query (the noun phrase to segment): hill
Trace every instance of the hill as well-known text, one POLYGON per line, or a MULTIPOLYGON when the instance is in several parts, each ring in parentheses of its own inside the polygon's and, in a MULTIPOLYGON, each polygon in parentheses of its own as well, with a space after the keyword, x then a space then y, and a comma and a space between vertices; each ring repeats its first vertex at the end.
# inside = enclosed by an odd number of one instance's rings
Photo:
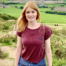
POLYGON ((25 3, 29 1, 33 1, 37 3, 64 3, 64 0, 51 0, 53 1, 49 0, 0 0, 0 1, 5 2, 5 1, 10 2, 14 2, 25 3))

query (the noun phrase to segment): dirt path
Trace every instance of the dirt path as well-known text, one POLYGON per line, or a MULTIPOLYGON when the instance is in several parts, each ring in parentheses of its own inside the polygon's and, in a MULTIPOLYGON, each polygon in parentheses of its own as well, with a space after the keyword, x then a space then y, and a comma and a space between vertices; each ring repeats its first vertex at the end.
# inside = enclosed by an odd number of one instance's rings
POLYGON ((16 48, 14 47, 4 46, 0 46, 1 50, 5 53, 9 53, 9 56, 7 57, 11 58, 15 58, 15 54, 16 48))
POLYGON ((0 59, 0 66, 14 66, 14 60, 10 59, 0 59))
POLYGON ((8 57, 9 59, 0 59, 0 66, 14 66, 15 59, 14 61, 15 57, 16 48, 14 47, 4 46, 0 46, 1 50, 5 53, 9 53, 8 57), (11 57, 13 59, 10 59, 11 57))

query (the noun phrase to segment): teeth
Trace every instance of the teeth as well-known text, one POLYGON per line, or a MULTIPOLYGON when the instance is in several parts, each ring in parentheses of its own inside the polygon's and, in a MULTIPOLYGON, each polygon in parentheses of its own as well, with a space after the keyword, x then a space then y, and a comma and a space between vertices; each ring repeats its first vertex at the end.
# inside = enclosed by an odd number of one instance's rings
POLYGON ((32 18, 34 17, 30 17, 28 18, 32 18))

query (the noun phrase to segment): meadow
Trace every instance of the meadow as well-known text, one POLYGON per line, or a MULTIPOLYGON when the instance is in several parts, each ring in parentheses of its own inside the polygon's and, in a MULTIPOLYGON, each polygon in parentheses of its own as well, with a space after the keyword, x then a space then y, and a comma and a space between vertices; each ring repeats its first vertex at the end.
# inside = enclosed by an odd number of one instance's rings
MULTIPOLYGON (((53 66, 66 66, 66 15, 62 15, 52 14, 46 14, 45 11, 51 11, 51 8, 39 8, 41 16, 41 21, 43 25, 48 25, 51 29, 53 33, 50 39, 51 39, 51 43, 52 55, 53 61, 52 62, 53 66), (58 26, 53 26, 56 24, 58 24, 58 26)), ((15 49, 16 49, 17 43, 16 39, 17 40, 16 36, 17 37, 14 33, 14 37, 13 34, 16 30, 17 29, 15 28, 15 30, 13 30, 14 26, 13 28, 11 27, 15 25, 15 27, 16 27, 16 24, 17 20, 10 20, 12 21, 8 20, 2 20, 4 19, 0 18, 0 27, 1 25, 0 30, 0 35, 3 35, 1 36, 3 37, 0 36, 0 46, 4 47, 3 46, 9 47, 8 46, 10 47, 8 48, 15 48, 13 49, 14 50, 9 50, 12 51, 11 53, 13 53, 13 51, 16 52, 15 51, 14 49, 15 49), (4 28, 5 25, 8 29, 4 28)), ((22 9, 18 9, 14 7, 16 6, 20 7, 21 6, 21 4, 14 5, 9 4, 13 7, 7 8, 0 8, 0 13, 3 14, 3 13, 7 14, 11 16, 17 17, 17 19, 20 15, 22 11, 22 9)), ((9 61, 13 61, 14 62, 14 58, 13 56, 10 56, 10 52, 9 53, 7 52, 3 54, 1 54, 2 56, 0 57, 7 57, 4 59, 8 58, 6 59, 13 59, 9 61)), ((53 4, 55 5, 51 4, 47 4, 49 7, 53 6, 57 6, 57 7, 61 5, 59 4, 53 4)), ((13 65, 11 65, 9 66, 14 66, 14 64, 13 62, 13 65)), ((5 63, 3 66, 6 65, 5 63)), ((22 4, 23 5, 24 7, 24 4, 22 4)), ((0 60, 1 63, 0 64, 2 63, 0 60)))
MULTIPOLYGON (((51 14, 46 14, 45 11, 51 11, 51 8, 39 8, 41 16, 41 22, 50 23, 55 23, 59 24, 57 23, 66 24, 66 16, 64 15, 51 14), (42 12, 41 13, 41 11, 42 11, 42 12)), ((1 14, 5 13, 12 16, 19 17, 21 15, 22 9, 18 9, 14 7, 9 7, 11 8, 0 8, 0 12, 1 14)))

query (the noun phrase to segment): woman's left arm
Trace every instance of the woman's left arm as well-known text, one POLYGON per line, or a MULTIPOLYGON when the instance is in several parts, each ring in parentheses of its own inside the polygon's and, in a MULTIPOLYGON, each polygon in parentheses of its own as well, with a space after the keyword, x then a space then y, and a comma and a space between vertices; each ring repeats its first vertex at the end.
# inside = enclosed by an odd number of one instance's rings
POLYGON ((45 39, 45 52, 48 64, 48 66, 52 66, 52 54, 50 44, 50 39, 49 37, 46 41, 45 39))

